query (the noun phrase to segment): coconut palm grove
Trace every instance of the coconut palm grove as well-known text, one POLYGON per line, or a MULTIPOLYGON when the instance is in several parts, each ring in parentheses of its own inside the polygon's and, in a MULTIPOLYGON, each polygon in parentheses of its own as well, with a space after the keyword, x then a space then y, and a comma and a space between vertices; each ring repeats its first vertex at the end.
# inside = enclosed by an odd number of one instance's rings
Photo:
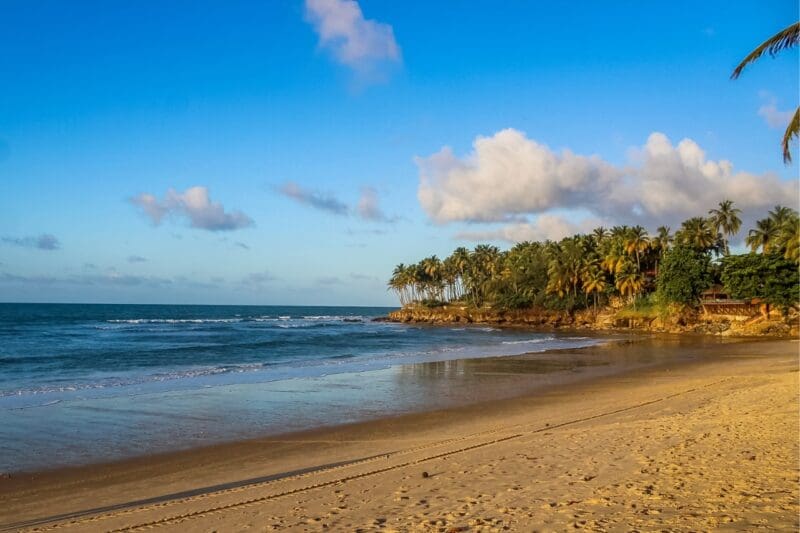
POLYGON ((660 226, 652 236, 641 226, 598 227, 588 234, 577 234, 558 241, 522 242, 503 252, 496 246, 481 244, 470 250, 461 246, 443 260, 434 255, 411 264, 400 264, 395 267, 388 285, 397 295, 402 305, 436 307, 446 303, 497 309, 541 308, 568 312, 590 307, 596 310, 618 296, 634 308, 642 304, 664 308, 697 305, 701 292, 713 285, 721 285, 732 298, 760 300, 778 307, 784 312, 796 304, 800 290, 799 264, 800 218, 796 210, 777 205, 746 232, 747 253, 733 254, 728 241, 742 232, 740 212, 731 200, 725 200, 708 212, 708 216, 688 218, 674 233, 670 227, 660 226))
MULTIPOLYGON (((797 309, 800 298, 800 217, 795 209, 778 205, 748 230, 744 242, 750 253, 732 255, 729 240, 741 232, 740 210, 727 198, 708 211, 708 215, 689 218, 673 234, 670 227, 660 225, 653 236, 642 226, 597 227, 590 234, 577 234, 559 241, 521 242, 505 252, 492 245, 480 244, 471 251, 461 246, 443 261, 434 255, 413 264, 396 266, 388 283, 404 307, 422 306, 435 307, 450 303, 501 310, 508 309, 540 308, 570 312, 590 306, 596 311, 613 297, 619 297, 633 308, 642 303, 662 314, 696 305, 702 292, 713 285, 722 286, 729 297, 765 303, 768 315, 770 304, 779 307, 784 315, 792 308, 797 309)), ((800 22, 795 22, 763 42, 740 62, 731 75, 732 80, 739 78, 745 68, 766 54, 773 56, 800 43, 800 22)), ((800 110, 799 106, 792 115, 781 142, 784 163, 792 161, 790 145, 800 129, 800 110)))

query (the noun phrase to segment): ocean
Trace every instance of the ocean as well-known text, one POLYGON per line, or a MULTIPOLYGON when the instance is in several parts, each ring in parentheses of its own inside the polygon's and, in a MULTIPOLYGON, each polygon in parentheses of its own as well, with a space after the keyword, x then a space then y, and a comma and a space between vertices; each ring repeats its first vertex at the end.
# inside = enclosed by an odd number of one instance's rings
MULTIPOLYGON (((337 307, 24 304, 0 303, 0 472, 13 472, 105 461, 225 441, 358 421, 422 409, 481 400, 481 391, 497 395, 520 387, 520 376, 479 377, 468 361, 489 356, 508 356, 557 348, 575 348, 602 342, 596 337, 478 326, 425 326, 372 321, 392 309, 375 307, 337 307)), ((566 366, 546 365, 539 374, 581 371, 573 362, 566 366)))

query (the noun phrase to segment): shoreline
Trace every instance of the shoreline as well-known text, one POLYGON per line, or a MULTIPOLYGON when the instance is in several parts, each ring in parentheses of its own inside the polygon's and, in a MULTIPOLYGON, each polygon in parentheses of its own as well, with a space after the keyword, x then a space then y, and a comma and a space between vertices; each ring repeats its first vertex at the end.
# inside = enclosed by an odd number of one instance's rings
POLYGON ((429 307, 418 305, 401 307, 378 319, 386 322, 440 325, 467 324, 514 328, 519 327, 534 328, 538 331, 566 331, 604 333, 637 333, 692 334, 739 338, 764 337, 779 339, 792 339, 800 337, 800 318, 796 311, 791 317, 758 315, 746 317, 703 313, 696 309, 683 311, 666 316, 648 315, 644 313, 633 317, 619 315, 619 308, 604 307, 595 312, 590 308, 571 312, 549 310, 541 308, 515 309, 474 308, 469 306, 446 304, 438 307, 429 307))
MULTIPOLYGON (((635 331, 590 331, 567 327, 549 330, 516 324, 497 324, 498 328, 518 328, 540 333, 551 331, 557 333, 582 333, 604 338, 603 342, 580 347, 554 348, 508 355, 491 355, 402 364, 396 367, 410 367, 420 365, 437 365, 449 363, 488 363, 492 374, 496 363, 510 362, 515 366, 526 366, 548 356, 585 355, 596 357, 609 353, 613 356, 626 358, 625 352, 648 348, 657 350, 663 357, 660 361, 622 367, 606 373, 590 373, 568 381, 556 380, 552 383, 514 390, 510 396, 487 397, 447 406, 434 406, 391 413, 352 422, 333 422, 329 424, 281 432, 268 432, 255 436, 103 461, 0 473, 0 497, 4 492, 5 482, 14 479, 32 479, 76 471, 110 467, 162 459, 167 460, 177 456, 237 446, 303 436, 321 434, 409 418, 463 410, 470 411, 479 406, 486 406, 526 399, 534 400, 540 396, 546 396, 550 391, 563 387, 570 389, 627 377, 635 378, 641 374, 665 368, 707 364, 712 356, 708 353, 701 354, 699 359, 685 354, 686 349, 708 352, 732 346, 769 344, 794 341, 800 344, 800 339, 753 337, 735 337, 727 339, 696 333, 685 334, 635 331), (627 334, 626 338, 611 337, 614 333, 627 334)), ((393 367, 348 372, 343 374, 361 375, 389 370, 393 367)), ((546 376, 561 377, 565 376, 544 372, 546 376)), ((302 380, 307 378, 290 378, 286 381, 302 380)), ((605 361, 600 361, 599 367, 607 366, 605 361)), ((525 374, 515 369, 514 373, 525 374)), ((220 385, 211 388, 232 386, 220 385)))
POLYGON ((595 335, 577 340, 563 334, 553 336, 520 332, 512 338, 526 339, 513 346, 495 346, 496 351, 482 352, 484 347, 468 345, 462 351, 441 353, 430 358, 396 357, 346 363, 319 374, 261 379, 257 373, 247 374, 242 381, 203 383, 180 389, 155 389, 125 393, 93 395, 5 410, 6 431, 0 443, 8 452, 0 461, 0 479, 84 465, 94 465, 230 442, 271 436, 466 404, 487 399, 523 394, 544 381, 568 382, 608 370, 603 366, 585 363, 580 345, 606 343, 618 336, 595 335), (558 360, 563 349, 574 354, 558 360), (100 441, 88 440, 88 436, 99 433, 100 441), (49 423, 61 425, 54 431, 47 430, 49 423), (525 356, 525 350, 536 350, 533 356, 525 356), (536 362, 525 362, 525 357, 534 357, 536 362), (243 419, 254 422, 250 425, 242 424, 243 419), (38 428, 35 434, 28 427, 38 428))
MULTIPOLYGON (((336 386, 338 381, 373 379, 379 375, 409 369, 415 376, 418 368, 425 375, 434 372, 433 381, 446 381, 452 372, 498 377, 505 376, 502 388, 480 380, 469 384, 476 389, 466 396, 442 397, 416 405, 396 406, 390 410, 368 415, 355 420, 329 421, 282 431, 267 426, 255 434, 201 443, 189 441, 164 449, 120 457, 25 469, 0 471, 0 494, 3 494, 3 481, 38 477, 86 469, 110 467, 227 446, 313 433, 330 431, 404 417, 482 405, 545 393, 551 388, 576 386, 582 383, 625 374, 660 365, 686 364, 685 349, 706 349, 724 344, 746 342, 748 339, 718 339, 696 334, 685 335, 629 332, 623 338, 606 332, 579 332, 599 342, 583 346, 556 348, 510 354, 488 355, 395 364, 382 368, 342 372, 309 378, 297 377, 262 382, 216 385, 198 390, 203 392, 218 389, 224 391, 281 384, 300 384, 309 380, 334 380, 329 386, 336 386), (649 349, 656 353, 655 361, 637 361, 636 353, 649 349)), ((516 328, 541 333, 545 332, 522 326, 499 326, 516 328)), ((560 330, 553 333, 568 334, 571 330, 560 330)), ((766 339, 754 338, 749 341, 758 342, 766 339)), ((267 389, 259 394, 271 394, 267 389)))
POLYGON ((584 410, 619 401, 622 390, 640 389, 649 382, 657 383, 666 377, 673 378, 678 374, 693 375, 699 371, 730 372, 734 365, 752 364, 761 357, 773 362, 777 356, 785 362, 788 354, 797 354, 797 342, 759 340, 724 343, 694 348, 700 359, 640 368, 623 373, 585 380, 565 386, 554 386, 526 395, 451 408, 402 415, 346 425, 222 444, 196 449, 155 455, 106 464, 21 475, 0 480, 0 498, 6 511, 0 517, 0 527, 31 520, 87 510, 89 501, 100 501, 129 506, 131 502, 153 498, 186 498, 186 491, 201 491, 197 494, 217 493, 226 485, 242 487, 276 476, 299 472, 309 468, 316 469, 307 475, 323 475, 319 467, 401 452, 411 444, 430 444, 466 435, 519 421, 530 423, 530 413, 539 413, 541 424, 549 418, 555 422, 572 406, 584 403, 584 410), (604 393, 595 401, 586 397, 598 391, 604 393))

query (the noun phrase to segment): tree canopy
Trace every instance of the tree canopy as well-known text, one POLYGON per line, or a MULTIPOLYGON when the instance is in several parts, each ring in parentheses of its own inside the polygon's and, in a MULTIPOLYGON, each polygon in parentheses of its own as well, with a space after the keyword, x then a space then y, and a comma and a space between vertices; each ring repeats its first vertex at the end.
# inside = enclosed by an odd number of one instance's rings
MULTIPOLYGON (((471 250, 461 246, 443 260, 434 255, 412 264, 401 264, 396 267, 388 284, 390 289, 396 292, 402 305, 422 304, 431 305, 453 302, 476 307, 525 308, 537 306, 568 311, 589 306, 596 308, 613 297, 635 304, 636 300, 657 290, 664 302, 695 304, 700 293, 712 282, 712 257, 730 257, 728 240, 740 231, 739 210, 728 199, 709 211, 709 217, 694 217, 684 221, 674 236, 666 226, 660 226, 652 237, 642 226, 616 226, 609 229, 600 227, 587 234, 574 235, 558 241, 522 242, 504 251, 495 246, 482 244, 471 250)), ((777 206, 747 234, 747 245, 766 254, 776 254, 790 264, 798 264, 800 219, 794 209, 777 206)), ((745 263, 733 263, 732 269, 745 268, 745 263)))
POLYGON ((664 256, 659 272, 657 283, 657 290, 662 301, 681 304, 692 304, 696 303, 702 291, 709 287, 712 281, 710 256, 706 253, 685 245, 680 245, 669 250, 664 256))
POLYGON ((786 308, 797 303, 800 296, 798 289, 800 282, 800 274, 796 263, 787 259, 778 253, 760 254, 750 253, 741 255, 724 257, 722 261, 721 279, 725 288, 733 298, 744 299, 759 298, 768 303, 786 308))

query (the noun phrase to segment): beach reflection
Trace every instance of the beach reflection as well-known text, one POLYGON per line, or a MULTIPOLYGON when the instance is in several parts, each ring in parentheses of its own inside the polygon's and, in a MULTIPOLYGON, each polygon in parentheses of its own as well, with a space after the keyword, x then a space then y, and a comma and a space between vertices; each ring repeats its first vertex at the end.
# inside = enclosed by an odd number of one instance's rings
POLYGON ((415 363, 359 372, 346 372, 310 378, 289 379, 260 383, 245 383, 188 390, 146 393, 133 397, 85 397, 30 409, 0 410, 0 427, 5 428, 0 437, 0 471, 11 472, 106 461, 229 441, 368 420, 407 413, 452 407, 530 394, 643 367, 698 359, 720 351, 707 349, 728 341, 716 338, 655 337, 588 348, 514 356, 415 363))

